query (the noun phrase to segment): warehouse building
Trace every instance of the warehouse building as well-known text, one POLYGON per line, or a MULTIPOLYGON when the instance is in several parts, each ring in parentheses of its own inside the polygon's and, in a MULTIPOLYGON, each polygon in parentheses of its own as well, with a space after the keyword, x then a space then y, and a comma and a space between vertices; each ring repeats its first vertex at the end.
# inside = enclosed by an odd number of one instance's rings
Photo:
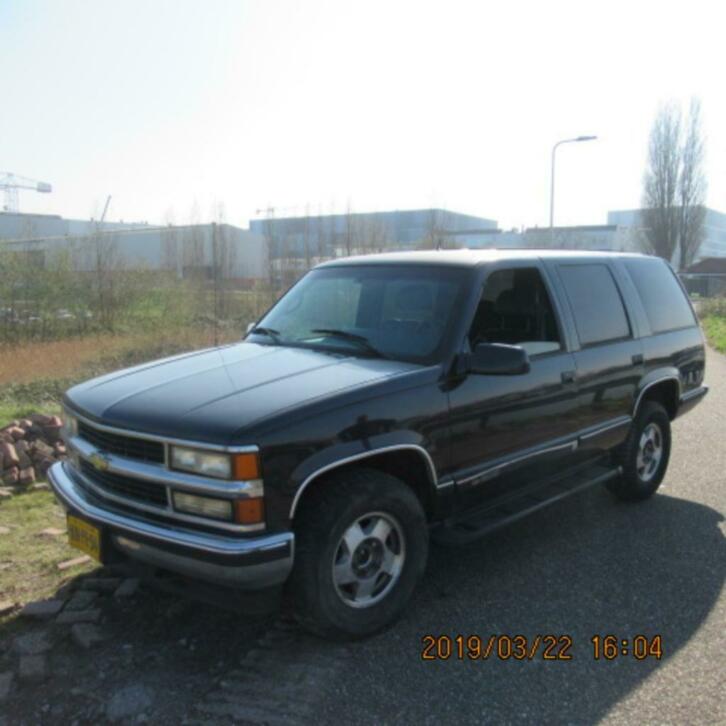
POLYGON ((412 249, 425 244, 432 239, 441 238, 445 232, 458 232, 475 229, 496 230, 498 224, 495 220, 439 209, 428 209, 336 214, 325 215, 259 219, 250 221, 250 230, 267 238, 272 258, 322 259, 364 252, 380 251, 387 249, 412 249))
POLYGON ((451 246, 470 248, 550 248, 584 250, 616 251, 635 252, 642 251, 645 240, 642 231, 637 228, 614 225, 583 225, 581 226, 557 227, 552 229, 535 227, 522 230, 503 231, 498 229, 490 230, 481 230, 447 233, 451 246))
POLYGON ((8 251, 30 256, 37 265, 48 265, 54 256, 69 255, 71 265, 80 272, 93 270, 101 256, 104 266, 114 269, 143 269, 173 271, 180 278, 195 275, 211 277, 215 269, 220 270, 223 277, 247 282, 266 277, 268 273, 265 239, 247 230, 225 224, 206 224, 159 227, 149 225, 140 227, 110 227, 104 223, 103 228, 93 224, 73 234, 10 239, 3 240, 2 248, 8 251))
MULTIPOLYGON (((0 240, 10 240, 33 239, 45 237, 53 237, 80 236, 92 234, 98 226, 94 220, 85 220, 67 219, 57 215, 35 214, 12 212, 0 212, 0 240)), ((126 223, 122 222, 103 222, 103 229, 107 230, 128 229, 135 229, 149 225, 144 222, 138 222, 126 223)))

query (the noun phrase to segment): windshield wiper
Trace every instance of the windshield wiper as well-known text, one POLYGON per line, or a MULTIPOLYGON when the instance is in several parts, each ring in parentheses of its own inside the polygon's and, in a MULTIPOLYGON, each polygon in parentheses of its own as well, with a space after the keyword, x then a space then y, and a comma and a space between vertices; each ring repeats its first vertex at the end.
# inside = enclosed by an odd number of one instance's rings
POLYGON ((357 343, 366 349, 371 353, 382 358, 386 358, 386 356, 380 351, 364 336, 339 329, 323 328, 321 329, 311 329, 311 333, 318 333, 347 340, 352 342, 357 343))
POLYGON ((251 331, 250 329, 249 334, 256 334, 265 335, 271 337, 275 342, 279 342, 280 332, 272 328, 260 326, 256 326, 251 331))

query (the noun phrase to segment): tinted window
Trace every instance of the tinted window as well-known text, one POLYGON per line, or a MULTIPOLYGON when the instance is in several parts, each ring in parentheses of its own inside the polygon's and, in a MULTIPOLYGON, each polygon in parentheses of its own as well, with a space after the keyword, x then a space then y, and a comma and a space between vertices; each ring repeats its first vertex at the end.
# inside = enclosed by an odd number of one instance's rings
POLYGON ((589 264, 585 265, 562 265, 559 269, 574 314, 578 335, 582 345, 590 345, 607 341, 624 338, 630 335, 629 325, 620 295, 610 270, 603 264, 589 264))
POLYGON ((550 299, 538 270, 533 268, 516 268, 493 271, 487 278, 480 302, 469 332, 469 341, 472 348, 481 343, 502 343, 521 346, 531 355, 554 352, 561 348, 557 325, 550 299))
POLYGON ((689 304, 673 272, 664 261, 656 258, 648 259, 634 259, 624 260, 625 266, 642 300, 652 331, 656 333, 694 325, 695 321, 689 304))
POLYGON ((342 350, 351 354, 365 354, 373 348, 385 357, 422 363, 435 358, 461 304, 466 288, 464 281, 466 271, 454 268, 400 265, 357 265, 322 268, 311 271, 290 290, 258 324, 274 331, 273 336, 251 333, 256 343, 342 350))

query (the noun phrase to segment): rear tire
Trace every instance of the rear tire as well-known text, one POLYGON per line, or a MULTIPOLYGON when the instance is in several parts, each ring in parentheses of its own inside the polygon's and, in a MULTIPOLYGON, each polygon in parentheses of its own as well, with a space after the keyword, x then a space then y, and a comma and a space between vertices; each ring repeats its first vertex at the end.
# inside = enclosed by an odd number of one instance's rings
POLYGON ((385 628, 401 615, 425 569, 428 551, 428 529, 424 511, 415 493, 398 479, 377 470, 359 469, 333 475, 303 501, 295 522, 296 544, 295 563, 288 588, 294 615, 304 627, 324 637, 339 640, 366 637, 385 628))
POLYGON ((646 401, 640 408, 626 440, 615 453, 615 460, 622 468, 623 472, 621 476, 608 482, 608 488, 619 499, 625 501, 642 501, 653 495, 660 485, 666 473, 671 449, 671 433, 669 416, 662 405, 654 401, 646 401))

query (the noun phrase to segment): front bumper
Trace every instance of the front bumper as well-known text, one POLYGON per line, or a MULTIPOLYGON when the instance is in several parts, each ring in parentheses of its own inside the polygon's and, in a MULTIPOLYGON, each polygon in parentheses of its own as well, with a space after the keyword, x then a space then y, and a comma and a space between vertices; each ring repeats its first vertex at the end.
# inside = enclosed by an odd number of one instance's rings
POLYGON ((286 580, 292 568, 294 556, 294 533, 287 532, 248 538, 238 538, 183 528, 179 526, 152 522, 111 508, 90 495, 76 483, 67 462, 58 462, 48 469, 48 479, 57 498, 67 510, 99 526, 111 542, 114 548, 133 559, 191 577, 248 590, 257 590, 281 584, 286 580))

